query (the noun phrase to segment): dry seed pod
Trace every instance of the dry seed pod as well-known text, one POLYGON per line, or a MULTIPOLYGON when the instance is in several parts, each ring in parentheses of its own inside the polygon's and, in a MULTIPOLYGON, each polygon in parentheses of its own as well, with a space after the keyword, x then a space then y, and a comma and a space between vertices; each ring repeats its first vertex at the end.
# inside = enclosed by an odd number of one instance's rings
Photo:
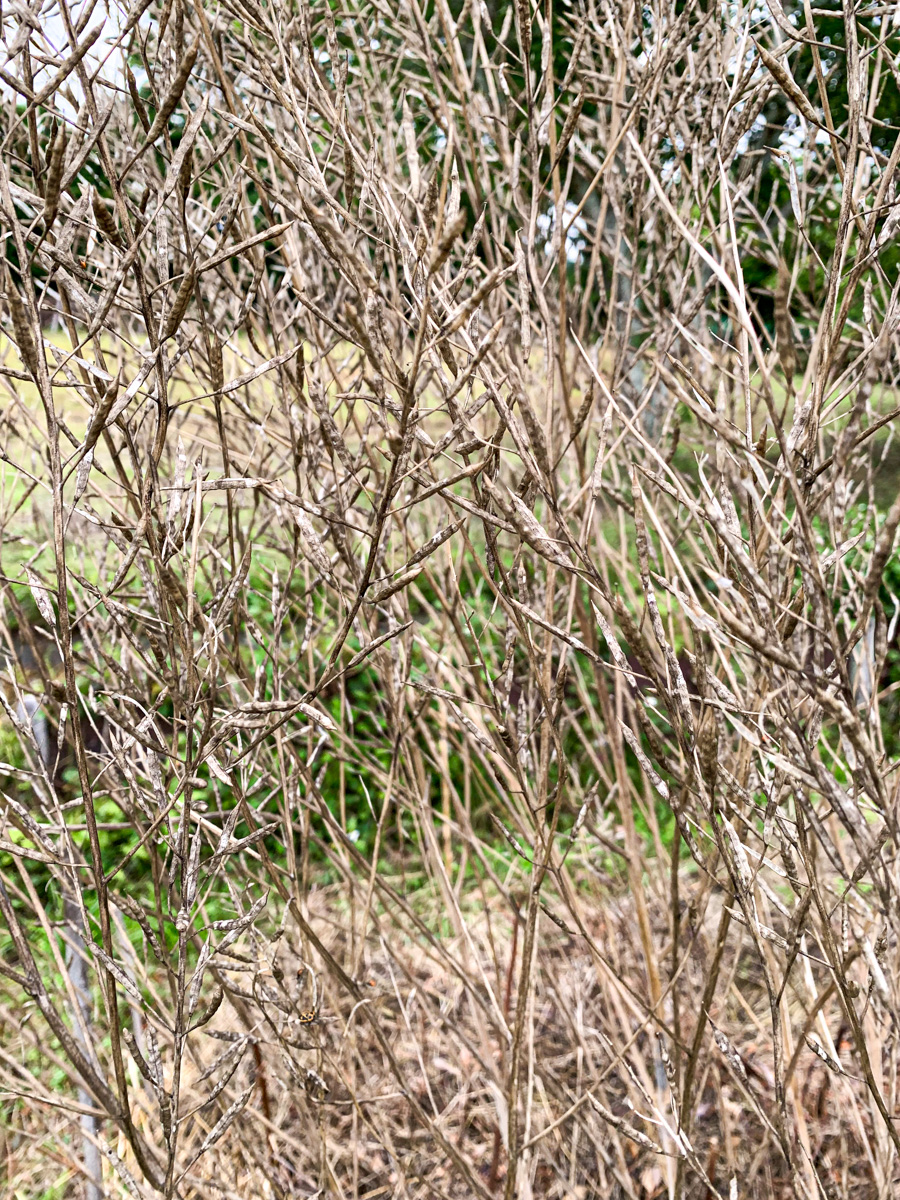
POLYGON ((62 127, 60 123, 53 123, 45 150, 44 157, 44 172, 49 171, 51 159, 56 141, 62 131, 62 127))
POLYGON ((791 282, 791 273, 784 261, 780 259, 779 263, 777 284, 774 297, 776 343, 786 381, 791 382, 796 369, 796 355, 789 306, 789 301, 791 282))
POLYGON ((366 298, 365 313, 365 331, 371 343, 375 356, 374 360, 379 369, 384 370, 384 362, 388 337, 385 322, 383 300, 374 288, 369 290, 366 298))
POLYGON ((89 480, 93 462, 94 453, 93 448, 86 450, 77 467, 75 486, 73 498, 73 503, 77 504, 83 495, 87 487, 89 480))
POLYGON ((487 295, 499 287, 513 274, 517 271, 517 262, 504 268, 496 267, 489 273, 475 289, 469 298, 461 304, 450 315, 446 325, 442 327, 441 333, 446 338, 457 331, 470 319, 487 295))
POLYGON ((45 191, 44 224, 47 231, 52 226, 58 213, 61 183, 63 174, 68 139, 66 131, 62 126, 54 140, 50 156, 46 186, 45 191))
POLYGON ((715 791, 718 771, 718 727, 712 709, 707 708, 699 724, 697 735, 697 751, 701 774, 711 794, 715 791))
POLYGON ((572 439, 576 438, 581 431, 593 406, 596 395, 596 383, 592 379, 588 390, 578 410, 574 419, 571 434, 572 439))
POLYGON ((751 129, 768 101, 772 88, 772 81, 766 77, 750 94, 740 112, 736 114, 736 120, 729 125, 730 131, 725 138, 720 153, 723 162, 728 161, 741 138, 751 129))
POLYGON ((416 567, 405 572, 367 597, 368 602, 373 605, 379 604, 410 584, 422 571, 424 567, 416 567))
POLYGON ((653 787, 664 800, 668 801, 670 797, 668 785, 659 775, 641 748, 640 743, 633 730, 628 727, 625 723, 621 721, 620 725, 623 737, 628 744, 653 787))
POLYGON ((217 984, 212 997, 205 1009, 198 1016, 191 1026, 191 1030, 194 1030, 209 1022, 218 1010, 224 997, 222 986, 217 984))
POLYGON ((354 196, 355 180, 355 168, 352 150, 349 141, 345 141, 344 152, 344 191, 345 205, 349 211, 352 204, 354 196))
POLYGON ((734 862, 735 871, 740 888, 744 895, 748 895, 752 890, 754 878, 745 849, 736 831, 731 823, 727 818, 722 818, 722 828, 728 840, 734 862))
POLYGON ((217 336, 213 335, 209 348, 210 374, 213 392, 221 393, 224 383, 224 372, 222 346, 217 336))
POLYGON ((556 163, 560 161, 572 137, 585 102, 585 95, 583 87, 578 93, 567 116, 563 126, 557 146, 556 155, 556 163))
POLYGON ((437 178, 436 174, 432 174, 427 190, 423 208, 425 224, 426 229, 434 226, 439 191, 437 178))
POLYGON ((197 276, 197 268, 196 263, 192 263, 185 275, 179 288, 167 320, 163 334, 163 340, 167 340, 175 335, 186 313, 193 291, 197 276))
POLYGON ((734 1071, 743 1082, 747 1082, 746 1069, 739 1055, 725 1034, 715 1026, 710 1018, 713 1027, 714 1039, 718 1048, 734 1071))
POLYGON ((466 212, 458 212, 447 224, 438 243, 433 252, 429 267, 430 273, 435 274, 440 270, 448 258, 454 244, 465 227, 466 221, 466 212))
POLYGON ((670 438, 670 444, 665 456, 665 463, 671 464, 679 447, 681 432, 681 422, 680 415, 676 412, 672 427, 670 438))
POLYGON ((632 688, 637 689, 637 681, 629 666, 628 661, 611 627, 597 606, 592 603, 592 607, 604 638, 616 665, 632 688))
POLYGON ((319 571, 329 576, 332 572, 331 562, 317 533, 305 512, 299 508, 292 508, 294 518, 309 557, 319 571))
POLYGON ((787 67, 758 42, 753 41, 763 63, 786 95, 794 102, 805 119, 816 126, 820 126, 821 122, 807 97, 797 84, 787 67))
POLYGON ((660 1057, 664 1067, 666 1077, 670 1085, 674 1084, 676 1080, 676 1072, 675 1067, 667 1050, 664 1037, 662 1033, 657 1033, 657 1037, 660 1057))
POLYGON ((549 478, 550 472, 550 464, 548 450, 544 432, 532 407, 526 391, 522 390, 516 394, 516 400, 528 434, 530 446, 540 470, 549 478))
POLYGON ((131 1030, 126 1027, 122 1030, 123 1039, 131 1054, 142 1076, 156 1088, 158 1085, 158 1081, 151 1067, 144 1058, 137 1044, 135 1037, 131 1030))
POLYGON ((447 211, 445 215, 445 220, 449 226, 455 222, 460 210, 461 191, 458 167, 455 157, 452 163, 450 177, 450 189, 448 201, 447 211))
POLYGON ((772 943, 787 953, 790 949, 787 940, 770 927, 763 925, 755 918, 755 913, 749 921, 743 910, 736 908, 728 910, 733 918, 745 927, 752 928, 762 938, 772 943))
POLYGON ((404 137, 407 162, 410 180, 410 188, 413 198, 418 198, 421 184, 420 171, 415 129, 410 109, 405 95, 402 106, 402 128, 404 137))
POLYGON ((481 212, 473 230, 472 236, 466 246, 460 266, 449 293, 449 298, 454 300, 465 282, 469 268, 475 256, 484 228, 487 208, 481 212))
POLYGON ((450 347, 445 340, 438 344, 438 349, 442 359, 455 379, 458 375, 459 369, 456 359, 450 347))
POLYGON ((608 403, 602 419, 600 436, 595 460, 591 475, 591 489, 594 500, 599 500, 603 487, 602 477, 606 459, 606 446, 612 425, 613 405, 608 403))
POLYGON ((149 945, 156 956, 160 961, 164 961, 164 953, 157 935, 150 924, 144 911, 138 903, 131 897, 123 893, 115 896, 115 905, 139 924, 149 945))
POLYGON ((428 557, 455 533, 463 522, 458 520, 451 523, 434 535, 412 555, 407 565, 410 568, 421 562, 428 557))
POLYGON ((97 405, 93 413, 85 436, 84 447, 85 452, 91 450, 96 444, 102 432, 117 397, 121 378, 121 368, 115 379, 111 381, 100 397, 97 405))
POLYGON ((624 1118, 617 1116, 598 1101, 591 1091, 587 1091, 587 1096, 598 1116, 614 1128, 621 1132, 625 1137, 655 1154, 665 1154, 664 1150, 640 1131, 626 1122, 624 1118))
POLYGON ((117 246, 122 246, 122 239, 116 224, 115 219, 103 200, 96 191, 92 193, 92 209, 98 228, 105 238, 117 246))
POLYGON ((142 99, 139 93, 135 77, 130 67, 126 63, 126 76, 129 92, 136 112, 139 120, 146 134, 150 128, 150 122, 142 99))
POLYGON ((13 280, 11 271, 7 267, 6 274, 6 297, 12 320, 13 328, 20 359, 36 380, 39 360, 25 306, 13 280))
POLYGON ((522 352, 526 363, 530 356, 532 345, 530 309, 530 288, 526 258, 524 247, 520 247, 517 259, 517 279, 519 292, 522 352))
MULTIPOLYGON (((475 354, 462 374, 457 380, 447 397, 448 404, 455 398, 462 389, 473 377, 484 358, 499 336, 505 323, 505 319, 502 315, 484 336, 476 349, 475 354)), ((489 394, 485 393, 485 403, 489 394)))
POLYGON ((151 143, 156 140, 165 129, 171 116, 180 100, 196 61, 200 43, 196 40, 188 49, 181 61, 175 78, 159 109, 147 134, 147 143, 151 143))
MULTIPOLYGON (((536 123, 537 127, 536 134, 538 146, 548 146, 550 138, 550 132, 551 114, 554 101, 555 89, 545 85, 543 99, 536 123)), ((542 76, 546 71, 546 67, 543 62, 545 56, 542 50, 542 76)), ((547 39, 544 39, 544 46, 548 45, 547 39)))
POLYGON ((377 367, 378 355, 368 331, 361 321, 359 313, 355 306, 348 302, 344 308, 344 316, 348 324, 358 339, 358 344, 366 353, 370 359, 377 367))
POLYGON ((183 204, 187 199, 189 194, 192 182, 192 151, 189 149, 182 162, 179 172, 178 186, 181 194, 183 204))
POLYGON ((833 1072, 840 1075, 844 1073, 840 1062, 830 1056, 816 1039, 806 1036, 806 1043, 809 1049, 833 1072))
POLYGON ((523 61, 527 64, 530 54, 532 39, 532 16, 528 0, 515 0, 516 15, 519 28, 519 39, 523 61))
POLYGON ((164 0, 158 20, 158 44, 161 44, 168 26, 168 22, 171 14, 173 0, 164 0))
POLYGON ((348 471, 353 472, 353 460, 329 410, 326 398, 320 388, 313 386, 310 390, 310 395, 320 420, 320 425, 325 443, 331 453, 339 458, 348 471))

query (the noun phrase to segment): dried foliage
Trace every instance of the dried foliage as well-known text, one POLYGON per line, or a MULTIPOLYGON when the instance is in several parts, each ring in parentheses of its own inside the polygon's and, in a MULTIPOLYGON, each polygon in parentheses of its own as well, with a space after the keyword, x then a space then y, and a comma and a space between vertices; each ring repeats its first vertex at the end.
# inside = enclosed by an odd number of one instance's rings
POLYGON ((13 1194, 130 1197, 889 1197, 898 1184, 900 950, 892 564, 900 501, 879 509, 897 397, 896 143, 885 145, 898 65, 894 8, 673 4, 376 2, 140 0, 109 18, 97 3, 37 2, 2 8, 0 219, 4 247, 0 532, 3 637, 0 1018, 6 1183, 13 1194))

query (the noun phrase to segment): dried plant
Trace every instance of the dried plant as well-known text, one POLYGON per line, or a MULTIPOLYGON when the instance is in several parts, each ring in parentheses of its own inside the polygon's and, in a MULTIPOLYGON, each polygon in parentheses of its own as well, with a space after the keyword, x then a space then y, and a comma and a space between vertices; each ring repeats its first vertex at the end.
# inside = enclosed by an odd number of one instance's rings
POLYGON ((0 561, 3 641, 0 867, 0 1048, 5 1184, 13 1195, 216 1197, 890 1197, 898 1185, 898 884, 896 478, 898 62, 897 6, 646 4, 227 0, 220 6, 142 0, 108 15, 95 1, 41 0, 2 8, 0 211, 3 251, 0 561))

